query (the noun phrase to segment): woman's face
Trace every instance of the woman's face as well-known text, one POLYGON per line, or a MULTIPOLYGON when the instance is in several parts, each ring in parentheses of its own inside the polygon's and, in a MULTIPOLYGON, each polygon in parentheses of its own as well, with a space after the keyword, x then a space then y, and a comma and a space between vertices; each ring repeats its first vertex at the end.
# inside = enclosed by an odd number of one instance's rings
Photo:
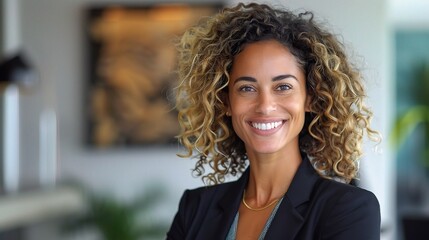
POLYGON ((234 57, 232 69, 230 73, 228 110, 231 115, 234 130, 244 143, 248 155, 277 153, 284 154, 291 150, 297 151, 298 146, 298 136, 304 125, 305 112, 308 108, 309 99, 306 92, 306 81, 304 72, 299 66, 295 58, 286 47, 274 40, 265 40, 246 45, 242 51, 234 57))

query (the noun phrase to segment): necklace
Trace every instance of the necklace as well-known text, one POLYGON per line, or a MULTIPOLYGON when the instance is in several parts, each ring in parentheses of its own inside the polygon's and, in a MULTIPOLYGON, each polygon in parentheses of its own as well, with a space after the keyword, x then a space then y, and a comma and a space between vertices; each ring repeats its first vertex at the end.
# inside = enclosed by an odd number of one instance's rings
POLYGON ((280 200, 280 198, 278 199, 276 199, 271 202, 265 206, 258 208, 254 208, 250 206, 246 203, 245 198, 246 191, 244 189, 242 200, 242 202, 247 209, 254 211, 261 211, 265 209, 266 209, 274 204, 280 200))

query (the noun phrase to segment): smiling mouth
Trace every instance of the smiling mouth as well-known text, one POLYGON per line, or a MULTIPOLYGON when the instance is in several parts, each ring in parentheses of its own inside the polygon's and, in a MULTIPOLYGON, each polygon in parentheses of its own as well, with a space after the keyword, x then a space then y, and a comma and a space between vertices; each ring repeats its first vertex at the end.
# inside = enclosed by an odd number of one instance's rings
POLYGON ((251 122, 251 126, 259 130, 266 131, 274 129, 282 125, 283 121, 275 121, 277 122, 260 123, 255 122, 251 122))

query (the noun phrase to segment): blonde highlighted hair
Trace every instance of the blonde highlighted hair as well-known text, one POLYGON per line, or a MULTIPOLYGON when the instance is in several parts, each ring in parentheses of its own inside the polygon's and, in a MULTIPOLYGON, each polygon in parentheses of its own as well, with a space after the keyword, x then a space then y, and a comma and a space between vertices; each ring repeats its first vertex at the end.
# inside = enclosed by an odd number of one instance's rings
POLYGON ((362 141, 365 133, 372 139, 378 139, 378 133, 370 128, 372 113, 364 104, 365 92, 360 74, 349 62, 342 45, 334 35, 323 29, 313 20, 313 13, 305 12, 297 15, 287 10, 275 9, 263 4, 240 4, 234 7, 227 8, 186 31, 178 44, 179 57, 178 62, 179 84, 177 88, 176 107, 179 113, 178 118, 182 130, 178 138, 187 151, 180 157, 194 157, 198 159, 193 172, 198 176, 202 176, 205 183, 212 184, 224 182, 226 176, 239 174, 245 170, 247 157, 243 142, 234 132, 230 118, 226 116, 225 98, 227 98, 229 75, 234 56, 240 52, 245 44, 269 39, 278 41, 291 51, 305 73, 307 91, 311 99, 310 108, 311 112, 306 114, 305 124, 300 136, 300 149, 309 156, 320 175, 327 178, 339 177, 348 182, 357 176, 359 160, 362 154, 362 141), (207 166, 211 171, 206 174, 207 166))

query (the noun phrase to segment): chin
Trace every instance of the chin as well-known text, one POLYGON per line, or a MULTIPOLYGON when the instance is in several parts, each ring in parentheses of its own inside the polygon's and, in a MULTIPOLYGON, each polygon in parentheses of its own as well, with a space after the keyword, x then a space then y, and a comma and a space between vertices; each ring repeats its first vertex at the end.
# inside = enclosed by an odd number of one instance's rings
POLYGON ((252 151, 259 154, 270 154, 275 153, 280 151, 280 148, 271 144, 265 144, 267 143, 263 144, 256 145, 256 147, 253 147, 251 151, 252 151))

